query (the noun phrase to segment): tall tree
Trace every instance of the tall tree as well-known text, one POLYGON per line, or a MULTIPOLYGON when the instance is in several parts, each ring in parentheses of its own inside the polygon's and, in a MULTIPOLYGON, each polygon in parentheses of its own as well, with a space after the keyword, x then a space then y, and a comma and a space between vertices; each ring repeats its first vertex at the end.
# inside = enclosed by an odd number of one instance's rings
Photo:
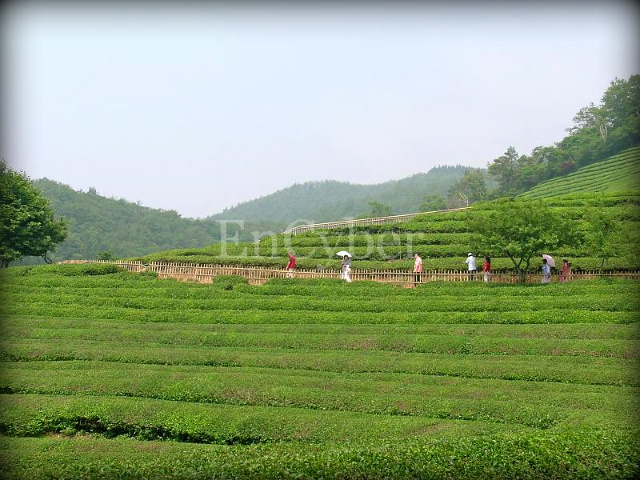
POLYGON ((604 197, 599 205, 595 206, 585 217, 586 222, 585 243, 591 254, 601 261, 599 268, 601 275, 607 261, 612 257, 622 254, 632 242, 627 231, 623 230, 622 222, 614 218, 604 205, 604 197))
POLYGON ((518 163, 519 159, 519 155, 514 147, 510 146, 505 153, 489 164, 488 171, 499 184, 499 192, 503 195, 512 195, 517 193, 517 183, 519 176, 519 167, 518 163))
POLYGON ((16 172, 9 168, 3 160, 0 165, 0 267, 4 268, 8 267, 9 263, 25 256, 40 256, 49 261, 47 253, 55 249, 56 244, 61 242, 67 237, 67 222, 63 219, 57 221, 54 217, 54 212, 49 203, 33 185, 25 173, 16 172))
POLYGON ((551 253, 558 247, 571 244, 577 240, 575 225, 569 220, 555 214, 541 202, 524 201, 511 198, 506 198, 494 202, 494 207, 484 215, 475 215, 470 218, 470 226, 473 233, 473 240, 474 244, 471 249, 492 256, 501 256, 508 257, 512 262, 515 270, 519 275, 522 282, 525 278, 525 274, 531 266, 531 259, 544 253, 551 253))
POLYGON ((631 147, 640 145, 640 74, 630 76, 629 80, 615 79, 603 95, 600 104, 596 106, 592 103, 580 110, 574 117, 574 125, 566 130, 569 134, 556 145, 569 155, 577 166, 583 166, 603 159, 631 147))
POLYGON ((370 214, 363 214, 357 217, 359 218, 378 217, 388 216, 392 215, 392 207, 381 203, 376 200, 368 202, 371 209, 370 214))
POLYGON ((485 178, 485 174, 483 170, 478 168, 471 168, 466 170, 462 178, 449 188, 448 195, 451 204, 459 204, 458 199, 463 199, 464 204, 472 204, 487 199, 487 188, 485 178))
POLYGON ((629 80, 615 79, 602 97, 602 115, 606 120, 608 128, 609 145, 610 149, 609 154, 613 154, 625 149, 640 144, 640 74, 630 76, 629 80))
POLYGON ((447 209, 447 201, 442 195, 436 194, 424 195, 418 208, 418 211, 423 212, 442 210, 447 209))

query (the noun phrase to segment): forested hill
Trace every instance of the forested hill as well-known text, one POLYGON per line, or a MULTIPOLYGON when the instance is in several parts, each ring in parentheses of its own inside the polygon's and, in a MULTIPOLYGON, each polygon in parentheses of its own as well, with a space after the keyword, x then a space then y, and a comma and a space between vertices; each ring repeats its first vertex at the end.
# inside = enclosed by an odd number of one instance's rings
MULTIPOLYGON (((34 185, 51 203, 57 217, 65 217, 69 222, 69 234, 67 239, 60 244, 52 256, 53 260, 72 259, 93 259, 101 252, 110 252, 117 258, 136 256, 163 250, 177 248, 203 247, 220 241, 221 222, 183 218, 177 212, 149 208, 121 199, 106 198, 94 192, 75 191, 67 185, 46 179, 33 180, 34 185)), ((252 237, 250 232, 258 228, 267 230, 274 226, 269 224, 245 226, 245 229, 237 231, 240 240, 251 241, 252 237)), ((230 224, 228 228, 230 237, 236 234, 236 226, 230 224)))
MULTIPOLYGON (((394 213, 415 212, 424 194, 438 193, 446 195, 447 189, 464 174, 467 167, 437 167, 426 174, 418 174, 404 179, 376 185, 356 185, 334 181, 316 182, 297 185, 239 206, 203 220, 183 218, 176 212, 149 208, 126 200, 103 197, 95 192, 76 191, 67 185, 47 179, 33 180, 34 185, 51 203, 57 217, 65 217, 69 222, 69 235, 50 257, 55 260, 96 258, 98 254, 110 252, 116 258, 143 256, 159 251, 183 248, 201 248, 221 241, 221 220, 243 220, 244 225, 229 223, 226 227, 227 238, 247 242, 255 241, 253 232, 282 231, 292 220, 305 219, 316 222, 356 216, 371 211, 370 201, 375 201, 392 207, 394 213)), ((26 263, 40 262, 40 259, 26 259, 26 263)))
POLYGON ((391 213, 396 214, 416 212, 424 196, 438 194, 446 197, 448 190, 456 181, 460 180, 469 167, 459 166, 438 166, 425 173, 418 174, 402 179, 374 185, 364 185, 335 181, 309 182, 292 186, 263 197, 237 205, 211 217, 208 219, 241 219, 248 221, 267 219, 285 224, 303 219, 319 222, 336 220, 347 217, 352 218, 370 213, 373 209, 369 202, 375 202, 391 207, 391 213))

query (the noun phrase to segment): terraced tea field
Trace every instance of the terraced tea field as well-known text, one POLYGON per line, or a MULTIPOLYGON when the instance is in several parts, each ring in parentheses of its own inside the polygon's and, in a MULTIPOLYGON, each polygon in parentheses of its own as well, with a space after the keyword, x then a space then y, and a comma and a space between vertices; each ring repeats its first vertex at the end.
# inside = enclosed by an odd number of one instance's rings
MULTIPOLYGON (((335 254, 341 250, 348 250, 354 257, 354 269, 401 270, 409 271, 413 268, 413 252, 421 254, 425 270, 446 270, 466 267, 464 261, 469 251, 475 252, 481 258, 485 255, 474 242, 473 233, 470 228, 470 219, 487 218, 494 208, 492 201, 474 205, 470 210, 419 215, 410 221, 379 225, 368 225, 312 231, 298 235, 276 234, 267 235, 255 243, 236 243, 214 244, 204 248, 171 250, 157 253, 136 259, 144 262, 159 261, 205 264, 276 266, 284 269, 289 249, 297 256, 297 266, 303 268, 339 268, 340 260, 335 254)), ((541 205, 584 226, 585 216, 595 208, 603 208, 611 218, 620 222, 621 229, 627 233, 625 253, 608 259, 607 267, 613 269, 640 269, 640 256, 636 247, 640 242, 640 192, 605 193, 607 194, 579 193, 541 200, 541 205)), ((547 252, 557 258, 569 257, 575 270, 598 269, 601 263, 585 245, 575 244, 547 252)), ((507 257, 492 257, 492 268, 496 272, 513 270, 513 263, 507 257)), ((531 266, 537 270, 541 267, 539 263, 531 266)))
POLYGON ((123 272, 113 273, 113 266, 63 266, 13 268, 3 274, 0 428, 2 478, 566 478, 632 478, 640 472, 638 345, 638 281, 604 280, 543 285, 511 285, 433 282, 409 289, 363 281, 349 284, 335 280, 273 280, 262 286, 248 286, 242 278, 220 277, 211 285, 185 283, 123 272))
MULTIPOLYGON (((202 248, 168 250, 133 259, 146 263, 156 261, 201 264, 272 266, 284 267, 287 262, 287 251, 293 251, 297 258, 297 266, 304 268, 339 268, 340 261, 336 255, 339 250, 348 250, 354 257, 356 269, 394 270, 399 269, 410 270, 413 265, 413 253, 420 253, 425 270, 451 270, 466 267, 463 262, 469 251, 474 252, 481 258, 488 253, 480 251, 470 227, 472 221, 487 218, 495 207, 494 202, 484 202, 474 205, 468 210, 420 214, 408 221, 373 225, 365 225, 313 230, 297 235, 269 232, 254 232, 257 241, 250 243, 238 243, 231 239, 202 248)), ((640 258, 637 247, 640 243, 640 146, 627 150, 607 160, 587 166, 571 174, 542 183, 520 197, 540 202, 540 206, 583 225, 590 212, 597 208, 603 208, 611 218, 620 222, 620 229, 625 232, 625 254, 616 255, 608 260, 607 267, 614 270, 627 269, 640 270, 640 258)), ((600 268, 601 262, 586 245, 573 244, 548 253, 555 257, 570 259, 574 270, 590 270, 600 268)), ((513 270, 512 260, 494 254, 491 267, 497 272, 513 270)), ((539 263, 532 268, 539 270, 539 263)))
POLYGON ((536 186, 521 196, 524 198, 533 199, 556 197, 574 193, 639 191, 640 187, 640 146, 626 150, 606 160, 582 168, 571 174, 553 179, 536 186))

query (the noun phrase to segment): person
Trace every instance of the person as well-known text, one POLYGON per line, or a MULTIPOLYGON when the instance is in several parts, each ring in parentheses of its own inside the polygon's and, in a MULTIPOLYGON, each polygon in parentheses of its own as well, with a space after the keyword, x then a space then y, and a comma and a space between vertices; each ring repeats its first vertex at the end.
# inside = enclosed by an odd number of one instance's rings
POLYGON ((476 271, 476 259, 473 253, 469 253, 467 258, 465 262, 468 266, 468 270, 469 274, 468 279, 470 281, 474 280, 476 271))
POLYGON ((350 278, 351 268, 351 259, 349 255, 345 255, 343 256, 342 267, 342 279, 348 282, 351 282, 351 276, 350 278))
POLYGON ((569 272, 570 272, 570 267, 567 259, 565 258, 564 257, 562 265, 561 270, 560 282, 564 282, 567 280, 569 272))
POLYGON ((414 274, 414 286, 421 282, 421 275, 423 263, 422 258, 417 254, 419 253, 415 253, 414 256, 415 261, 414 262, 414 266, 413 270, 414 274))
POLYGON ((486 255, 485 259, 485 263, 483 265, 483 278, 484 282, 489 282, 491 277, 491 264, 490 257, 486 255))
POLYGON ((288 254, 289 261, 286 267, 287 273, 287 278, 293 278, 295 270, 296 265, 296 261, 295 256, 291 253, 293 252, 289 251, 288 254))
POLYGON ((543 259, 542 262, 542 283, 550 283, 551 275, 551 269, 547 261, 547 259, 543 259))

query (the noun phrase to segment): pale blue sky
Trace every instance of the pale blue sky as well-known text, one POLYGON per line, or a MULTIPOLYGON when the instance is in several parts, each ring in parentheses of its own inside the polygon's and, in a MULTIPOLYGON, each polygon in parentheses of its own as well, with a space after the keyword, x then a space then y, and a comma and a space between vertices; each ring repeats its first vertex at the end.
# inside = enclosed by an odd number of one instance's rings
POLYGON ((249 4, 235 9, 228 4, 110 3, 35 3, 20 1, 2 7, 2 157, 34 179, 46 177, 85 191, 94 186, 100 194, 135 201, 149 207, 175 210, 187 217, 205 217, 237 204, 304 181, 332 179, 374 184, 423 172, 437 165, 485 166, 512 145, 523 155, 539 145, 550 145, 562 138, 579 108, 598 102, 611 81, 638 73, 638 11, 631 2, 483 3, 403 3, 385 7, 379 3, 320 4, 303 7, 249 4))

